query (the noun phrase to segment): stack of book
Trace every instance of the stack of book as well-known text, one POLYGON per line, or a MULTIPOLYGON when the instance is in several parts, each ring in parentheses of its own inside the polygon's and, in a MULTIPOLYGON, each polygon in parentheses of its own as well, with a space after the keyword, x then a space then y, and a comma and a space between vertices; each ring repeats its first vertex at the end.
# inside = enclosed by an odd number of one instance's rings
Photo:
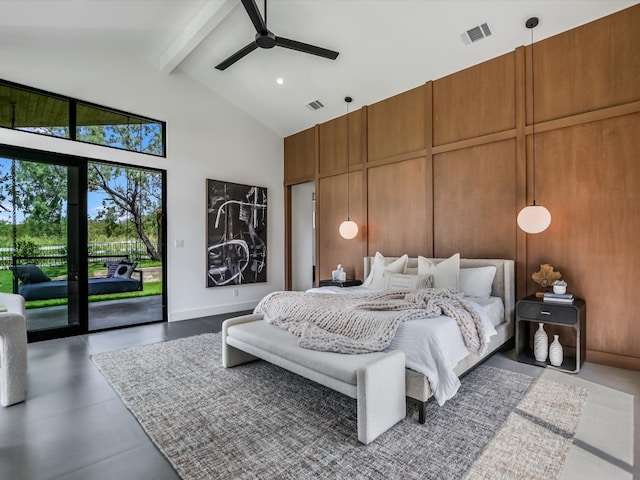
POLYGON ((558 294, 550 292, 545 292, 543 296, 543 302, 560 303, 567 303, 572 304, 574 301, 574 296, 570 293, 558 294))

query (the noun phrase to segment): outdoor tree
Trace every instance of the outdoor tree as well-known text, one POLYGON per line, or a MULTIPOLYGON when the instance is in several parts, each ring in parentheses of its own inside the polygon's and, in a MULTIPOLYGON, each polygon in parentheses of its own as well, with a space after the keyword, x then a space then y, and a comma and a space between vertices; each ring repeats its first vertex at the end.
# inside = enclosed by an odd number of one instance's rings
POLYGON ((146 172, 139 169, 132 169, 102 164, 91 163, 89 167, 88 177, 90 190, 95 191, 101 190, 108 195, 103 201, 103 210, 98 214, 98 218, 102 217, 107 218, 116 215, 122 217, 129 215, 138 236, 145 246, 148 254, 153 260, 161 261, 161 252, 150 239, 147 233, 151 229, 156 230, 158 241, 161 237, 161 226, 156 219, 156 225, 150 224, 149 219, 156 218, 156 212, 160 210, 161 200, 161 175, 151 172, 146 172))
POLYGON ((67 176, 66 167, 50 164, 21 161, 15 164, 15 197, 13 201, 17 209, 24 213, 24 222, 30 232, 38 232, 39 236, 61 236, 66 229, 66 218, 67 176))

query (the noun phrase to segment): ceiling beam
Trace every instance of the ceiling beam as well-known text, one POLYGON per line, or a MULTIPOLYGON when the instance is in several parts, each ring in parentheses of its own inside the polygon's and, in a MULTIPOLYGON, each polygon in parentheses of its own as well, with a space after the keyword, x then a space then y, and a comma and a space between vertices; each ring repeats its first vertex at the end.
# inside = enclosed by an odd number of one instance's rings
POLYGON ((158 64, 159 70, 163 73, 170 74, 223 20, 241 3, 236 0, 209 0, 196 16, 192 19, 186 27, 165 51, 160 55, 158 64))

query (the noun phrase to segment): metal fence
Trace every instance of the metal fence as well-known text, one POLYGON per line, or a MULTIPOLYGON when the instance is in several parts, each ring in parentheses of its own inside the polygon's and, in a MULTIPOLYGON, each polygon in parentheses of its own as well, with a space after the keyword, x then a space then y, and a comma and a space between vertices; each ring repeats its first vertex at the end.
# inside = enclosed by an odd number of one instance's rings
MULTIPOLYGON (((141 241, 124 241, 122 242, 111 242, 93 243, 89 244, 87 252, 89 257, 89 263, 104 263, 108 260, 118 257, 127 257, 133 261, 148 260, 150 259, 145 246, 141 241)), ((28 263, 33 263, 43 266, 57 266, 66 264, 67 247, 63 245, 53 246, 38 246, 35 252, 31 252, 27 255, 20 255, 21 252, 16 252, 13 247, 0 247, 0 270, 7 270, 13 263, 13 259, 14 255, 20 258, 29 258, 28 263)))

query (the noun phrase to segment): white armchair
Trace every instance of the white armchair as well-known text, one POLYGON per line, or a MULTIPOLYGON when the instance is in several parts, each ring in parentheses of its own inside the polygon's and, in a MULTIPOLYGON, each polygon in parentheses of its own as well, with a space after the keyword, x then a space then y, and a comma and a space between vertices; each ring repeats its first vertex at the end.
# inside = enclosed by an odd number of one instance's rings
POLYGON ((26 397, 27 373, 27 343, 25 309, 25 302, 23 296, 5 293, 0 293, 0 306, 6 307, 6 311, 0 312, 0 405, 6 407, 24 401, 26 397))

